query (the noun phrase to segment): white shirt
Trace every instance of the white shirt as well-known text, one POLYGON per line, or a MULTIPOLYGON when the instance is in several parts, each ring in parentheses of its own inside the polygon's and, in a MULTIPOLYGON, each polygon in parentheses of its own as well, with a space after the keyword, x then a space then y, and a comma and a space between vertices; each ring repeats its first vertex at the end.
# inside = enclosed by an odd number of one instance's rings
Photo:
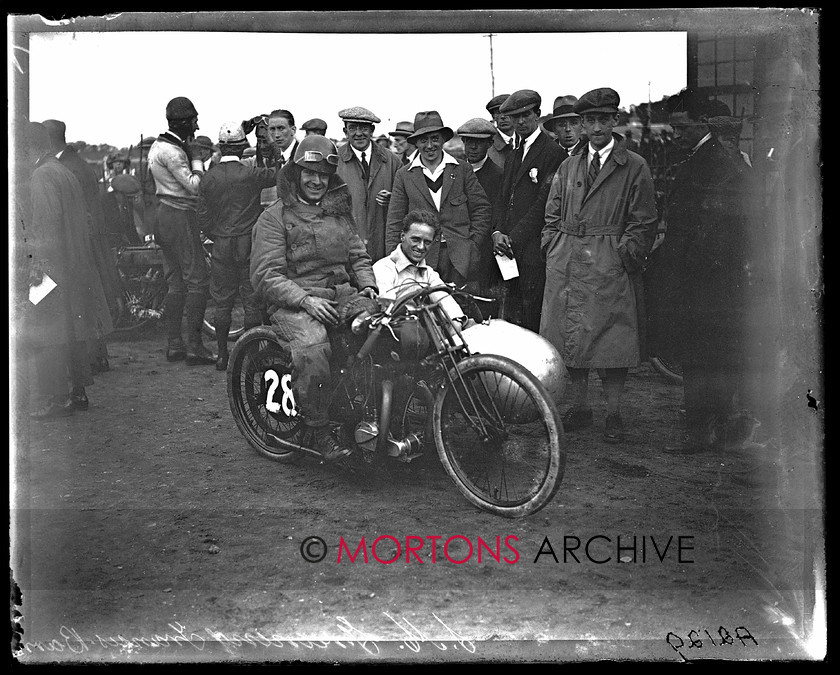
POLYGON ((540 133, 539 124, 536 129, 533 133, 523 140, 520 140, 520 144, 524 143, 523 160, 529 149, 540 133))
POLYGON ((514 135, 509 136, 503 132, 497 129, 498 132, 507 145, 511 145, 514 140, 514 135))
POLYGON ((234 155, 223 155, 220 160, 219 163, 233 162, 238 162, 243 161, 240 158, 234 155))
MULTIPOLYGON (((615 143, 614 137, 611 137, 610 142, 603 148, 597 151, 599 155, 600 166, 603 167, 606 161, 614 147, 615 143)), ((590 142, 588 146, 588 157, 587 170, 593 159, 596 151, 590 142)))
MULTIPOLYGON (((422 168, 424 175, 428 177, 431 181, 436 181, 443 172, 448 164, 453 164, 457 166, 457 160, 445 151, 443 151, 443 156, 441 161, 433 172, 427 167, 423 163, 421 159, 421 155, 418 151, 409 165, 409 170, 419 166, 422 168)), ((430 194, 437 210, 440 211, 440 203, 442 188, 433 193, 430 188, 430 194)))
MULTIPOLYGON (((377 261, 372 265, 380 298, 393 300, 403 291, 419 285, 424 286, 436 286, 444 283, 438 273, 423 260, 416 265, 409 260, 399 244, 391 254, 377 261)), ((463 311, 455 300, 449 293, 439 292, 431 295, 433 301, 441 300, 441 305, 451 319, 465 315, 463 311)))
POLYGON ((350 145, 351 149, 355 155, 358 161, 361 163, 361 155, 363 151, 365 154, 365 161, 370 165, 372 151, 371 153, 372 145, 370 142, 366 149, 362 151, 356 149, 351 143, 350 145))
POLYGON ((280 151, 284 159, 284 164, 293 161, 292 153, 295 146, 295 140, 294 138, 287 149, 280 151))
POLYGON ((474 172, 478 172, 479 170, 483 168, 484 165, 488 159, 487 155, 485 155, 485 157, 477 163, 471 164, 472 167, 474 172))

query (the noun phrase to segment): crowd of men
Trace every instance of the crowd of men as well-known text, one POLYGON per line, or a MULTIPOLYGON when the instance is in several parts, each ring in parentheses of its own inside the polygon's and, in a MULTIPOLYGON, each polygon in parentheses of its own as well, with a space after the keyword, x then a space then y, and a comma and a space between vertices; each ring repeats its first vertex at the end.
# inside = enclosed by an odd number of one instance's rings
MULTIPOLYGON (((495 97, 486 104, 488 118, 472 118, 453 130, 435 110, 420 111, 387 134, 373 137, 380 117, 360 105, 339 110, 346 142, 337 147, 326 135, 327 125, 321 118, 306 121, 299 141, 294 115, 285 109, 222 125, 217 142, 198 136, 198 111, 191 100, 176 96, 165 108, 168 129, 146 143, 148 171, 140 178, 154 185, 152 233, 147 233, 163 251, 166 281, 166 360, 228 368, 227 334, 236 297, 243 301, 246 329, 268 322, 292 356, 294 385, 311 443, 330 461, 350 452, 330 431, 325 405, 330 376, 330 328, 346 317, 346 308, 394 297, 394 289, 408 278, 424 284, 441 280, 494 299, 494 315, 541 334, 558 348, 570 375, 570 400, 563 417, 564 429, 572 432, 595 424, 588 392, 589 370, 598 371, 608 405, 602 429, 606 442, 621 443, 625 430, 621 404, 628 371, 646 358, 649 340, 684 367, 686 438, 676 450, 691 452, 721 447, 743 365, 742 313, 748 280, 749 166, 737 143, 740 122, 722 104, 686 90, 669 100, 674 143, 683 154, 672 167, 664 208, 658 208, 650 167, 631 138, 616 133, 620 96, 612 88, 598 88, 579 95, 559 95, 548 113, 538 92, 525 89, 495 97), (202 342, 201 326, 209 296, 215 301, 216 354, 202 342), (463 158, 452 155, 445 146, 457 134, 464 143, 463 158), (205 262, 202 235, 213 240, 212 265, 205 262), (513 277, 501 273, 515 261, 513 277)), ((59 286, 30 311, 42 403, 31 416, 48 420, 86 409, 91 363, 102 362, 115 281, 96 260, 102 226, 90 180, 66 146, 62 123, 30 124, 33 206, 28 241, 33 287, 49 275, 59 286)), ((464 325, 473 319, 453 302, 448 312, 464 325)))

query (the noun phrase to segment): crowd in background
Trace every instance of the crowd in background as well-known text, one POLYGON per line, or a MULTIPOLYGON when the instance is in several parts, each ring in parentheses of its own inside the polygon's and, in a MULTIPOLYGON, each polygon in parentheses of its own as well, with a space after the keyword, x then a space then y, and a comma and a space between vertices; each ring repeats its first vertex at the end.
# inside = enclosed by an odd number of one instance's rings
MULTIPOLYGON (((27 151, 33 169, 26 239, 31 285, 45 294, 28 312, 26 334, 38 375, 33 419, 51 419, 87 409, 93 374, 109 370, 106 341, 122 296, 114 249, 129 244, 161 247, 168 287, 166 360, 228 368, 227 334, 236 297, 244 303, 246 328, 269 322, 281 332, 299 319, 330 325, 344 282, 371 297, 385 292, 368 273, 377 261, 392 259, 397 266, 430 267, 445 281, 494 299, 487 312, 543 335, 561 351, 573 385, 563 424, 571 432, 594 424, 588 392, 588 371, 598 371, 607 401, 604 440, 618 444, 624 436, 621 402, 626 374, 654 351, 671 356, 685 368, 686 436, 681 451, 702 451, 725 443, 744 365, 740 313, 749 299, 750 158, 739 148, 740 121, 721 103, 686 90, 670 99, 670 128, 618 127, 619 94, 609 87, 558 96, 548 111, 539 93, 524 89, 484 102, 486 114, 449 127, 435 110, 421 111, 378 136, 379 116, 360 105, 339 110, 342 138, 332 142, 324 119, 308 119, 299 128, 292 112, 283 108, 223 125, 216 138, 200 134, 195 103, 179 96, 165 107, 168 129, 104 163, 101 176, 66 142, 63 122, 30 123, 27 151), (414 261, 405 237, 412 224, 426 220, 431 213, 433 237, 414 261), (202 343, 201 327, 210 296, 216 304, 217 353, 202 343), (328 283, 321 278, 323 258, 335 249, 328 283), (204 237, 214 242, 211 265, 204 258, 204 237), (325 245, 328 230, 350 243, 325 245), (314 228, 311 240, 294 238, 306 228, 314 228), (304 250, 318 248, 317 266, 304 250), (351 223, 348 236, 337 222, 351 223)), ((313 338, 308 324, 286 338, 295 346, 313 338)), ((322 439, 325 454, 341 455, 341 449, 322 439)))

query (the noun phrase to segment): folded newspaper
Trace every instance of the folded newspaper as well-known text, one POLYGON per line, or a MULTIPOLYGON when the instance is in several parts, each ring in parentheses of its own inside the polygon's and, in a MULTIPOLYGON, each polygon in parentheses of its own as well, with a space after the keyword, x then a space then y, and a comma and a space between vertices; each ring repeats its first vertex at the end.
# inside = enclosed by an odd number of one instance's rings
POLYGON ((31 286, 29 290, 29 299, 32 304, 35 305, 39 304, 57 285, 55 281, 48 275, 44 274, 41 281, 38 285, 31 286))
POLYGON ((518 266, 515 258, 510 258, 503 255, 495 255, 496 261, 502 276, 503 280, 508 280, 519 276, 518 266))

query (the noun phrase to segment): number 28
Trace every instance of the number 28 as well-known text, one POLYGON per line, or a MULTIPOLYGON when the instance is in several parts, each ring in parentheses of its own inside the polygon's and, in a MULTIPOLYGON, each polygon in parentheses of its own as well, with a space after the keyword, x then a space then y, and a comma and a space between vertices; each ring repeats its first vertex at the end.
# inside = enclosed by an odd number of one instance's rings
POLYGON ((291 385, 291 373, 284 374, 281 378, 275 370, 269 369, 264 374, 264 380, 270 383, 266 396, 266 409, 272 413, 278 413, 281 409, 286 416, 293 417, 297 415, 296 403, 291 385), (274 400, 274 395, 279 385, 283 392, 280 404, 274 400))

